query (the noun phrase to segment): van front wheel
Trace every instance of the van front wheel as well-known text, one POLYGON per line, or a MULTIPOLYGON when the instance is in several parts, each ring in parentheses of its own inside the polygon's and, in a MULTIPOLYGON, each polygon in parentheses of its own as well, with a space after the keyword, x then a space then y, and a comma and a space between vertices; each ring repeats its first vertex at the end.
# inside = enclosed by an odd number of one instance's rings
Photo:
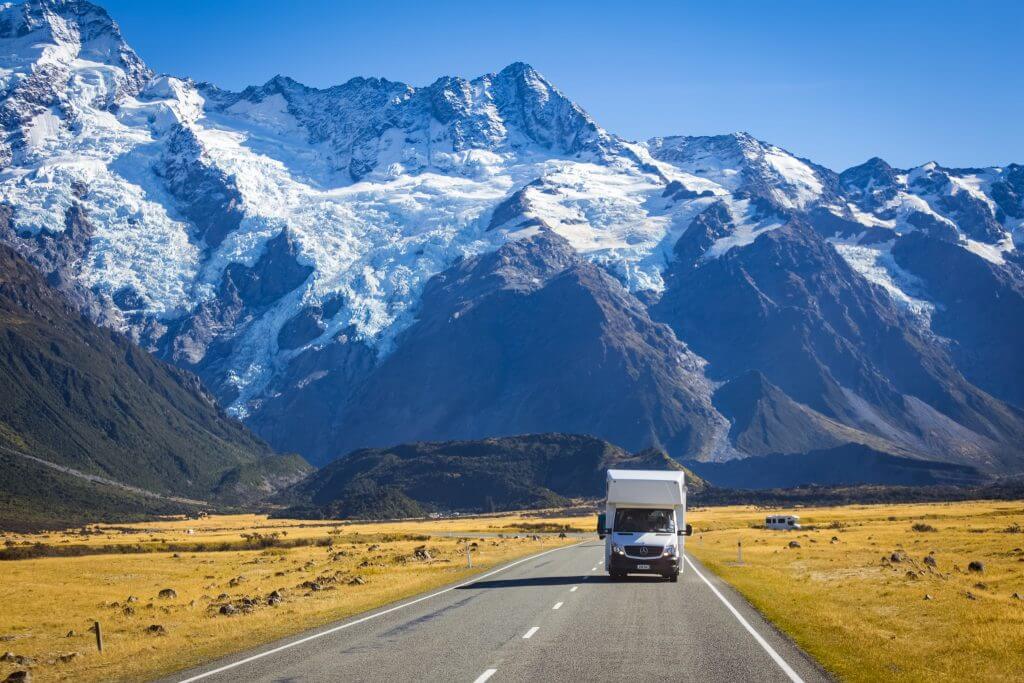
POLYGON ((673 573, 675 574, 672 574, 668 577, 670 582, 678 582, 679 575, 677 573, 673 573))

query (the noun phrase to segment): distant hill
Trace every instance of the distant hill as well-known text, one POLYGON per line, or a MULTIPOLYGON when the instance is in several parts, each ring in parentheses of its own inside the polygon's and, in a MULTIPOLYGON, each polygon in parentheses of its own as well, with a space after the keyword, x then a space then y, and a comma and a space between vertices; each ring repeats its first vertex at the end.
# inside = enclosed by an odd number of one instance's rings
POLYGON ((0 442, 4 474, 0 479, 0 517, 10 520, 38 514, 38 519, 59 518, 58 509, 103 512, 161 510, 179 506, 151 496, 129 496, 115 487, 91 483, 30 461, 24 455, 163 495, 230 503, 256 500, 304 476, 312 468, 297 456, 278 456, 266 444, 220 410, 195 376, 155 359, 121 335, 93 324, 67 303, 23 257, 0 244, 0 442))
POLYGON ((797 487, 810 485, 846 487, 861 485, 904 486, 977 486, 993 480, 974 468, 964 465, 897 456, 857 443, 849 443, 834 447, 787 454, 773 454, 733 460, 722 463, 704 463, 693 460, 685 463, 720 488, 759 490, 797 487))
MULTIPOLYGON (((292 504, 281 516, 380 518, 420 516, 436 511, 493 511, 560 506, 580 498, 598 498, 604 494, 605 472, 608 468, 685 470, 661 450, 650 449, 634 454, 594 437, 553 433, 474 440, 407 444, 381 449, 362 449, 340 458, 283 493, 280 500, 292 504)), ((706 483, 688 472, 688 488, 691 492, 703 490, 706 483)))

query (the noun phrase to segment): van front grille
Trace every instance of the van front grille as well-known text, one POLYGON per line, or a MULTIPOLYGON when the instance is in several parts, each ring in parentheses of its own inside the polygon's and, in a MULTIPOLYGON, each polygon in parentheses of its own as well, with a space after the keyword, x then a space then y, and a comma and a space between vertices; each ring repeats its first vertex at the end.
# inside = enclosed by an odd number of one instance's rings
POLYGON ((660 557, 663 551, 663 546, 658 546, 625 545, 624 549, 626 554, 635 557, 648 557, 652 558, 656 557, 660 557))

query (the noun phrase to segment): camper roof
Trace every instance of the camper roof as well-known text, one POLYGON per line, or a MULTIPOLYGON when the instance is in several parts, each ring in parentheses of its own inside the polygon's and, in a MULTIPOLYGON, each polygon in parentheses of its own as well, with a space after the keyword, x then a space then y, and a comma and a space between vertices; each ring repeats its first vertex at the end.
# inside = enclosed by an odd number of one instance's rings
POLYGON ((684 479, 684 471, 644 470, 607 470, 607 501, 613 504, 627 504, 643 506, 672 506, 685 504, 684 479))

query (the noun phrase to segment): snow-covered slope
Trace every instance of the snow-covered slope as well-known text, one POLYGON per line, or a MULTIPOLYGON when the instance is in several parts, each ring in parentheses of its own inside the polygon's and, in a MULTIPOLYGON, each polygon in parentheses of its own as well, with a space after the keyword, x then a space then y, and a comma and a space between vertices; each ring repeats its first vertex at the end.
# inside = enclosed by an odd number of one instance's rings
MULTIPOLYGON (((610 133, 530 66, 519 63, 471 80, 446 76, 425 87, 363 77, 326 89, 310 88, 282 75, 238 93, 147 70, 105 11, 81 0, 34 0, 0 6, 0 197, 5 205, 4 237, 79 296, 94 318, 128 332, 158 354, 197 371, 237 416, 251 416, 282 392, 282 382, 309 358, 343 339, 364 349, 373 364, 387 357, 414 322, 426 282, 464 259, 495 251, 507 242, 551 230, 646 301, 659 298, 680 238, 695 219, 719 204, 730 218, 702 252, 700 263, 719 258, 798 218, 827 236, 855 270, 879 285, 925 329, 936 306, 921 278, 897 264, 891 249, 900 235, 923 231, 1002 268, 1012 268, 1024 236, 1024 174, 1019 167, 954 170, 931 164, 907 171, 874 160, 840 175, 743 133, 710 137, 668 137, 635 144, 610 133)), ((319 365, 303 382, 318 381, 333 370, 319 365)))

